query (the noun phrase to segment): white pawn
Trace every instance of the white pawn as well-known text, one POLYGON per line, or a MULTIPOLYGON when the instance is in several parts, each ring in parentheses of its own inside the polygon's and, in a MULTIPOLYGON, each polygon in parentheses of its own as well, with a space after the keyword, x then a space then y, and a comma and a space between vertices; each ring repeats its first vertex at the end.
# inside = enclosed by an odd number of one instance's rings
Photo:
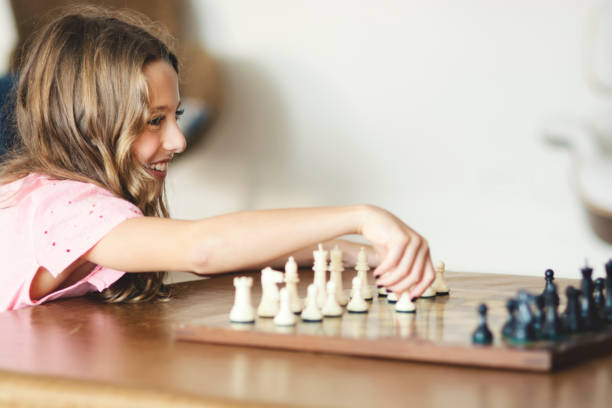
POLYGON ((358 276, 353 278, 352 282, 351 299, 347 306, 347 311, 350 313, 367 313, 368 309, 368 305, 362 296, 362 285, 360 277, 358 276))
POLYGON ((388 293, 387 294, 386 288, 382 287, 380 287, 377 292, 379 297, 387 297, 388 293))
POLYGON ((395 304, 398 300, 398 299, 397 295, 393 292, 389 293, 388 292, 387 298, 387 302, 393 304, 395 304))
POLYGON ((313 284, 308 286, 307 293, 306 305, 301 314, 302 320, 306 322, 318 322, 322 321, 323 317, 317 305, 317 295, 318 287, 313 284))
POLYGON ((336 283, 330 280, 327 284, 327 297, 326 302, 322 310, 322 314, 326 317, 338 317, 342 315, 343 311, 336 298, 336 283))
POLYGON ((279 305, 279 291, 277 284, 283 282, 283 273, 279 271, 276 271, 269 267, 265 267, 261 272, 262 295, 260 303, 257 310, 257 315, 260 317, 274 317, 278 313, 279 305))
POLYGON ((313 251, 314 265, 313 264, 314 276, 314 280, 313 284, 317 287, 317 307, 322 308, 326 301, 326 292, 327 270, 328 269, 327 262, 328 251, 324 250, 322 244, 318 244, 318 250, 313 251))
POLYGON ((373 294, 368 284, 368 278, 367 273, 370 269, 367 258, 367 255, 363 246, 361 248, 358 254, 356 266, 355 267, 362 282, 362 295, 363 299, 368 300, 373 300, 373 294))
POLYGON ((344 271, 342 257, 342 252, 337 245, 336 245, 330 253, 330 263, 329 267, 330 273, 330 281, 334 281, 336 285, 336 293, 335 295, 338 303, 342 306, 346 306, 349 300, 345 293, 343 288, 342 273, 344 271))
POLYGON ((411 299, 410 295, 408 291, 402 293, 400 297, 395 306, 395 310, 396 312, 405 313, 413 313, 417 310, 414 304, 411 299))
POLYGON ((278 326, 291 326, 296 325, 297 319, 295 315, 291 309, 289 291, 285 288, 280 289, 280 304, 279 311, 274 318, 274 324, 278 326))
POLYGON ((233 306, 230 313, 230 321, 236 323, 253 323, 255 320, 255 316, 254 309, 251 303, 251 288, 254 280, 250 277, 235 277, 233 281, 235 289, 235 298, 233 306))
POLYGON ((444 279, 445 264, 441 261, 437 261, 434 266, 436 276, 434 281, 432 285, 436 291, 437 295, 445 295, 449 294, 450 290, 444 279))
POLYGON ((293 313, 298 314, 302 311, 303 307, 302 301, 299 297, 297 290, 297 283, 299 282, 299 278, 297 272, 298 267, 293 257, 290 257, 288 261, 285 265, 285 277, 284 275, 285 286, 288 290, 289 294, 291 309, 293 313))

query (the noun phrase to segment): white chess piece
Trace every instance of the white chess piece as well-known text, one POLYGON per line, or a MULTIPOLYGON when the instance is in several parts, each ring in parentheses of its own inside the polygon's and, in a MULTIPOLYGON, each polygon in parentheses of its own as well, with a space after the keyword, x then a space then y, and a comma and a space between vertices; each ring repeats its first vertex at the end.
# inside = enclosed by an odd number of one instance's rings
POLYGON ((255 320, 255 316, 254 309, 251 303, 251 288, 254 280, 250 277, 235 277, 233 281, 235 289, 235 298, 233 306, 230 313, 230 321, 236 323, 253 323, 255 320))
POLYGON ((284 275, 285 286, 289 293, 291 309, 293 313, 298 314, 302 311, 303 307, 303 303, 298 294, 297 288, 297 284, 299 281, 297 270, 298 269, 296 261, 291 256, 285 265, 285 277, 284 275))
POLYGON ((313 284, 308 286, 307 293, 307 298, 305 307, 302 312, 301 315, 302 320, 306 322, 320 322, 323 318, 320 310, 317 305, 317 295, 318 287, 313 284))
POLYGON ((389 293, 388 292, 387 298, 387 302, 393 304, 395 304, 398 300, 398 299, 397 295, 393 292, 389 293))
POLYGON ((362 298, 362 285, 360 277, 356 275, 352 281, 351 299, 347 306, 347 311, 351 313, 367 313, 368 309, 368 305, 366 301, 362 298))
POLYGON ((382 287, 380 287, 377 292, 379 297, 387 297, 388 294, 387 293, 386 288, 382 287))
POLYGON ((342 273, 344 271, 342 258, 343 254, 337 245, 330 252, 330 263, 329 267, 330 273, 330 281, 335 282, 336 286, 336 293, 335 295, 338 303, 342 306, 346 306, 349 300, 345 293, 343 288, 342 273))
POLYGON ((322 314, 326 317, 340 317, 343 313, 343 309, 339 304, 336 298, 336 283, 330 280, 327 284, 327 297, 326 302, 322 310, 322 314))
POLYGON ((260 303, 257 310, 257 315, 260 317, 274 317, 278 313, 279 303, 279 290, 276 284, 283 282, 283 273, 279 271, 276 271, 269 267, 265 267, 261 272, 262 295, 260 303))
POLYGON ((437 261, 434 266, 436 276, 434 281, 432 285, 436 291, 437 295, 445 295, 449 294, 450 290, 444 279, 445 264, 441 261, 437 261))
POLYGON ((396 312, 405 313, 412 313, 416 311, 416 307, 415 306, 411 299, 410 295, 408 291, 404 291, 401 295, 395 306, 395 310, 396 312))
POLYGON ((314 273, 314 280, 313 284, 317 287, 317 305, 320 309, 324 306, 326 299, 326 285, 327 259, 328 251, 324 250, 322 244, 318 244, 318 250, 313 251, 314 263, 313 267, 314 273))
POLYGON ((355 268, 357 271, 362 283, 362 295, 363 299, 368 300, 373 300, 373 294, 368 284, 368 278, 367 273, 370 269, 367 258, 367 255, 363 246, 358 253, 357 262, 355 268))
POLYGON ((280 305, 279 310, 277 314, 274 318, 274 324, 278 326, 292 326, 296 324, 297 320, 296 316, 291 309, 290 298, 289 292, 287 288, 282 288, 280 291, 280 305))

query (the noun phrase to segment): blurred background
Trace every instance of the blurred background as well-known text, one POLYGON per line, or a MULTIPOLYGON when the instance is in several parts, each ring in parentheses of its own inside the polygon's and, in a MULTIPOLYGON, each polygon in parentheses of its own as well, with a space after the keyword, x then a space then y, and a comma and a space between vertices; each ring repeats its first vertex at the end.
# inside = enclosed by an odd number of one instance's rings
MULTIPOLYGON (((199 127, 188 150, 174 162, 167 181, 170 206, 174 218, 192 219, 245 209, 371 203, 392 211, 429 239, 434 259, 445 260, 448 270, 541 275, 546 268, 553 268, 558 276, 575 277, 587 258, 601 277, 603 263, 612 256, 612 246, 594 233, 587 209, 598 208, 605 219, 612 211, 612 173, 606 173, 609 120, 612 109, 612 1, 578 0, 484 0, 380 1, 189 0, 157 3, 175 8, 176 20, 168 24, 180 41, 194 43, 209 55, 211 66, 185 64, 192 77, 184 92, 206 83, 205 90, 193 98, 205 108, 207 125, 199 127), (595 175, 585 182, 581 177, 585 168, 595 175), (558 144, 570 145, 570 149, 558 149, 558 144), (591 172, 592 162, 601 165, 591 172)), ((6 72, 17 37, 11 1, 0 0, 0 67, 6 72)))

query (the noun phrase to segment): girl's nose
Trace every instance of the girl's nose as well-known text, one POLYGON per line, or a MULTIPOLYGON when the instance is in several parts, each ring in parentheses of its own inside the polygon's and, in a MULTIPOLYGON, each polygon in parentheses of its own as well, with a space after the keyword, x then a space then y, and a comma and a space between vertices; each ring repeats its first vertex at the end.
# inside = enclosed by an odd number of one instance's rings
POLYGON ((184 151, 186 147, 186 140, 180 128, 175 121, 168 129, 166 137, 164 139, 164 149, 171 152, 180 153, 184 151))

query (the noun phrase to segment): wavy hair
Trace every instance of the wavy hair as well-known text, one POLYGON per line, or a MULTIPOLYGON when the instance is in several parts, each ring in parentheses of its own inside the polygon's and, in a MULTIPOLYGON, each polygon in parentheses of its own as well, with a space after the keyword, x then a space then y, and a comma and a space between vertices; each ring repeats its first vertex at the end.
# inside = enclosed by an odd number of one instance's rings
MULTIPOLYGON (((113 11, 89 6, 62 13, 34 35, 28 43, 18 66, 19 80, 14 94, 17 143, 0 166, 0 183, 4 184, 35 172, 59 179, 69 179, 96 184, 133 203, 147 216, 167 217, 168 213, 163 182, 150 175, 136 159, 131 150, 132 143, 145 128, 150 114, 148 88, 143 69, 147 63, 159 60, 165 60, 179 73, 178 59, 170 47, 170 37, 156 28, 146 17, 131 11, 113 11)), ((108 302, 133 302, 169 298, 169 289, 163 282, 166 272, 128 273, 97 296, 108 302)))

